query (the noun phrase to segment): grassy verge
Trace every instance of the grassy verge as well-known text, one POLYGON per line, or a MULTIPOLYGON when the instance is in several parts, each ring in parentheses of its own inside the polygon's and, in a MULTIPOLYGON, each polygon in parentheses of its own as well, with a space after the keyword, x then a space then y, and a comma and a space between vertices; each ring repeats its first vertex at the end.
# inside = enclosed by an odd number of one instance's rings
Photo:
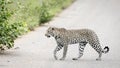
POLYGON ((11 6, 11 7, 14 6, 16 6, 11 9, 15 9, 17 10, 16 14, 13 15, 13 17, 10 17, 13 19, 14 18, 16 19, 12 20, 12 22, 21 21, 25 22, 27 25, 29 30, 34 30, 34 27, 38 26, 47 22, 48 21, 49 21, 55 16, 53 15, 57 15, 55 14, 61 11, 61 10, 65 8, 73 2, 73 0, 15 0, 11 6))
POLYGON ((14 45, 14 40, 19 36, 31 30, 34 30, 35 27, 45 23, 49 21, 59 12, 63 9, 64 9, 68 6, 74 1, 72 0, 0 0, 0 38, 1 36, 0 41, 0 50, 4 50, 4 46, 6 46, 8 48, 12 48, 14 45))

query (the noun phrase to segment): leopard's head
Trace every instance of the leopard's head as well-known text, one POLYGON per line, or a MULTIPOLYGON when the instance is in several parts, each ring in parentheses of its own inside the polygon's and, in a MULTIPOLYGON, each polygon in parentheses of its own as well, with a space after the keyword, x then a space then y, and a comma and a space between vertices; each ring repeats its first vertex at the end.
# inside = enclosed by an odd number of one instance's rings
POLYGON ((63 28, 59 28, 53 27, 49 27, 46 32, 45 36, 49 38, 52 36, 53 37, 54 37, 60 34, 61 32, 61 30, 66 30, 63 28))
POLYGON ((52 36, 53 37, 54 37, 55 31, 55 27, 49 27, 46 32, 45 36, 49 38, 52 36))

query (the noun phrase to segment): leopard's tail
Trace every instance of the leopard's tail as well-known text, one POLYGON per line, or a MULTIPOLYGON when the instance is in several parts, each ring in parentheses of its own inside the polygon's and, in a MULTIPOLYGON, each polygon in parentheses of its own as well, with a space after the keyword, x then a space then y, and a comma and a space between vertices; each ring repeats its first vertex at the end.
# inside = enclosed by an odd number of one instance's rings
POLYGON ((102 51, 102 53, 108 53, 109 51, 109 47, 107 46, 106 45, 102 51))

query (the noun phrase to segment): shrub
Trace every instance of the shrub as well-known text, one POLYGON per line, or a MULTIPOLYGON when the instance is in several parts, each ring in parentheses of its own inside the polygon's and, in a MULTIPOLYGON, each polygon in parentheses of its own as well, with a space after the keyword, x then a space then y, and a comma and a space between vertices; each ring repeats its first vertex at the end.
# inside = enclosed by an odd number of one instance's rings
POLYGON ((42 0, 40 10, 40 19, 39 17, 40 21, 39 19, 39 25, 42 24, 46 23, 47 22, 52 19, 54 15, 57 15, 55 14, 59 12, 63 9, 64 9, 74 1, 72 0, 42 0))
MULTIPOLYGON (((2 48, 2 45, 6 45, 9 49, 10 48, 12 47, 14 42, 12 38, 11 39, 11 35, 9 35, 10 31, 11 31, 11 27, 9 23, 8 22, 8 18, 12 15, 12 11, 9 11, 7 7, 7 3, 8 4, 10 3, 5 0, 1 0, 0 3, 0 48, 2 48)), ((4 50, 4 49, 3 48, 3 50, 4 50)))
POLYGON ((30 30, 31 30, 35 29, 33 28, 47 22, 48 21, 52 19, 54 15, 70 4, 73 0, 11 0, 13 1, 7 0, 0 0, 0 50, 4 50, 6 48, 8 49, 13 47, 14 45, 14 41, 18 36, 23 34, 30 30), (38 2, 41 1, 43 2, 38 2))
POLYGON ((40 16, 39 25, 42 23, 43 24, 48 21, 52 19, 51 18, 54 16, 50 14, 49 11, 49 5, 45 2, 43 0, 42 5, 40 8, 40 16))
POLYGON ((14 45, 14 41, 18 36, 22 34, 22 32, 28 31, 25 29, 26 25, 24 22, 10 23, 9 22, 9 18, 15 13, 13 11, 8 9, 8 5, 12 3, 10 2, 9 2, 6 0, 0 0, 0 50, 5 50, 6 47, 8 49, 13 47, 14 45))

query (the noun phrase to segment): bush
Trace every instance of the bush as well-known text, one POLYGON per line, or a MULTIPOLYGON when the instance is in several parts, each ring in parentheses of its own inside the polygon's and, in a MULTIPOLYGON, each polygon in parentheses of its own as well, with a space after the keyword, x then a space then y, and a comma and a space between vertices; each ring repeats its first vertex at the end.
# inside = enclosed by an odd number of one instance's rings
POLYGON ((61 10, 66 8, 68 6, 74 1, 72 0, 42 0, 42 1, 41 5, 42 3, 40 10, 40 19, 39 17, 40 21, 39 19, 39 25, 42 24, 43 24, 48 21, 52 19, 54 15, 57 15, 55 14, 61 11, 61 10))
POLYGON ((49 11, 49 6, 48 8, 49 4, 48 6, 47 3, 46 4, 43 0, 42 5, 40 8, 40 16, 39 25, 42 23, 43 24, 48 21, 51 20, 51 18, 54 16, 50 14, 49 11))
POLYGON ((10 23, 9 22, 9 18, 15 13, 13 11, 8 9, 8 5, 12 3, 6 0, 1 0, 0 3, 0 50, 5 50, 6 47, 8 49, 13 47, 14 45, 14 40, 20 35, 27 30, 25 28, 26 26, 24 22, 10 23))
POLYGON ((9 23, 8 24, 8 19, 12 14, 12 12, 8 10, 7 5, 8 4, 10 3, 5 0, 1 0, 0 3, 0 49, 1 47, 3 51, 4 50, 2 46, 3 45, 8 46, 6 47, 11 48, 13 46, 14 40, 10 37, 12 36, 8 34, 11 32, 11 27, 9 23))
POLYGON ((0 0, 0 50, 5 50, 6 47, 8 49, 13 47, 14 45, 14 41, 18 36, 23 34, 29 31, 30 30, 34 30, 34 27, 38 26, 44 23, 45 23, 53 18, 54 15, 59 12, 71 3, 74 0, 11 0, 13 1, 7 0, 0 0), (43 2, 40 2, 41 1, 43 2))

